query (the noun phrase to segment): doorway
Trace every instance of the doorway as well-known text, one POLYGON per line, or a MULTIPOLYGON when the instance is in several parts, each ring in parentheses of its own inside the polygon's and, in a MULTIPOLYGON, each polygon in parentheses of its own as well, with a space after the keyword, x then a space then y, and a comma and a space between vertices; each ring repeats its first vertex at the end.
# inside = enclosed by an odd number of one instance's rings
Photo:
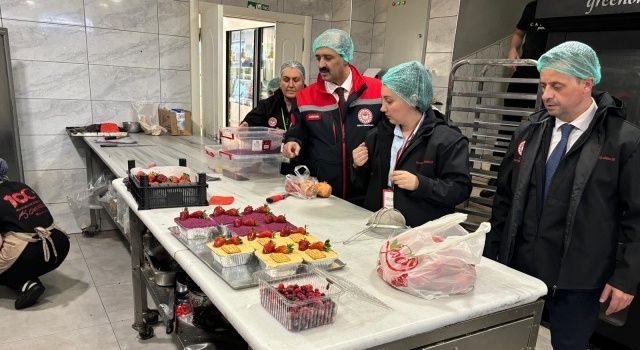
POLYGON ((192 74, 201 84, 193 84, 199 98, 197 102, 200 109, 204 134, 216 138, 220 127, 229 126, 236 126, 255 105, 260 98, 267 96, 266 87, 269 81, 278 75, 277 70, 285 60, 298 60, 308 71, 310 62, 310 45, 311 31, 311 17, 207 3, 200 1, 198 5, 200 41, 194 44, 199 60, 200 71, 196 74, 192 74))

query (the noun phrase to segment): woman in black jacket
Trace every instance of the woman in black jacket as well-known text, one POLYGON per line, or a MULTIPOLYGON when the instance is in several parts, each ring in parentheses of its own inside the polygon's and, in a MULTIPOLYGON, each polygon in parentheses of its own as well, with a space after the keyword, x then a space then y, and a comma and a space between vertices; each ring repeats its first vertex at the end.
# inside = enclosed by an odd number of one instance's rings
POLYGON ((441 114, 431 108, 432 92, 431 77, 423 65, 416 61, 412 61, 391 68, 382 79, 382 110, 388 118, 371 131, 363 143, 353 151, 353 169, 356 179, 356 184, 366 189, 365 208, 374 211, 384 207, 393 207, 399 210, 405 217, 407 224, 414 227, 453 212, 456 205, 467 199, 472 187, 469 172, 468 140, 457 129, 446 124, 441 114))

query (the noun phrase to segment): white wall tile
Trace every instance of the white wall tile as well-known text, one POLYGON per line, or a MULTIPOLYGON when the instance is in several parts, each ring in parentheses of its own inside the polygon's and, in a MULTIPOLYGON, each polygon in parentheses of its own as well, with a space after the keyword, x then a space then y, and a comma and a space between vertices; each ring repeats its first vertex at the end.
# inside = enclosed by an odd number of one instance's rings
POLYGON ((452 57, 452 53, 427 53, 425 57, 425 63, 431 73, 432 77, 432 85, 435 87, 448 87, 448 82, 449 74, 451 70, 452 62, 451 64, 452 57))
POLYGON ((77 191, 82 188, 87 188, 87 173, 85 168, 79 168, 79 169, 57 170, 29 171, 25 171, 25 182, 35 190, 45 203, 64 203, 67 201, 66 196, 70 193, 77 191))
POLYGON ((295 14, 312 16, 313 20, 314 19, 329 21, 332 19, 332 2, 325 0, 284 0, 284 12, 287 13, 295 14))
POLYGON ((387 13, 389 4, 391 0, 375 0, 374 17, 374 22, 386 22, 387 13))
POLYGON ((190 71, 164 70, 160 70, 161 82, 161 102, 182 102, 187 103, 191 102, 191 96, 190 71))
POLYGON ((373 24, 371 23, 355 21, 351 21, 351 30, 350 35, 354 44, 354 50, 361 52, 371 52, 371 47, 373 28, 373 24))
POLYGON ((89 84, 87 68, 86 64, 61 63, 32 61, 12 60, 13 80, 16 98, 44 98, 67 99, 89 99, 89 84))
POLYGON ((351 19, 351 0, 332 0, 332 21, 343 21, 351 19))
POLYGON ((95 28, 87 28, 87 35, 88 57, 90 64, 96 64, 135 67, 148 68, 159 68, 159 58, 158 35, 154 34, 116 30, 95 28))
POLYGON ((21 145, 24 171, 35 170, 66 169, 85 168, 84 156, 76 148, 68 135, 39 135, 35 136, 21 136, 21 145))
POLYGON ((3 19, 13 19, 53 23, 77 25, 84 25, 83 16, 83 0, 32 0, 28 1, 24 0, 0 0, 0 7, 2 10, 2 15, 3 19))
POLYGON ((460 0, 430 0, 430 18, 452 16, 458 15, 460 4, 460 0))
POLYGON ((93 117, 93 123, 115 122, 119 124, 125 121, 138 121, 137 115, 130 102, 126 101, 91 101, 91 109, 93 117))
POLYGON ((435 99, 443 104, 442 106, 438 106, 438 108, 443 114, 446 109, 447 89, 448 88, 438 87, 434 87, 433 90, 433 95, 435 99))
POLYGON ((427 45, 426 52, 452 52, 454 44, 457 21, 457 16, 452 17, 433 18, 429 22, 429 29, 427 37, 427 45))
POLYGON ((381 53, 373 53, 371 54, 370 67, 373 68, 386 68, 384 67, 383 67, 383 63, 384 55, 381 53))
POLYGON ((386 22, 380 23, 373 23, 373 33, 372 37, 371 50, 374 53, 382 53, 384 50, 385 44, 386 22))
POLYGON ((138 101, 159 101, 160 97, 160 79, 158 69, 151 69, 139 68, 89 65, 91 80, 91 94, 92 100, 138 101))
POLYGON ((374 20, 375 5, 372 2, 376 0, 352 0, 352 20, 358 21, 369 22, 373 22, 374 20))
POLYGON ((173 36, 160 35, 159 38, 160 60, 160 68, 169 69, 188 70, 190 67, 190 38, 173 36))
POLYGON ((311 39, 312 41, 323 32, 331 28, 332 28, 332 23, 328 21, 314 20, 312 20, 312 37, 311 39))
MULTIPOLYGON (((227 5, 239 7, 247 7, 247 0, 223 0, 221 1, 207 1, 209 2, 220 3, 224 5, 227 5)), ((279 11, 278 8, 278 1, 276 0, 258 0, 260 1, 255 1, 257 2, 269 6, 269 11, 279 11)))
POLYGON ((65 126, 81 126, 91 124, 92 120, 91 115, 91 105, 90 101, 84 100, 67 100, 45 99, 27 99, 17 98, 16 103, 20 135, 37 135, 66 134, 65 126))
POLYGON ((335 22, 331 22, 332 26, 332 28, 342 30, 348 33, 350 33, 351 29, 351 22, 349 21, 339 21, 335 22))
POLYGON ((94 27, 135 31, 153 33, 158 33, 158 5, 157 0, 127 0, 121 1, 85 0, 85 13, 86 25, 89 27, 94 27))
POLYGON ((190 32, 189 23, 189 3, 182 2, 171 0, 158 0, 158 13, 159 33, 173 35, 188 37, 190 32))
POLYGON ((370 53, 356 52, 354 52, 354 57, 352 63, 361 73, 363 72, 370 67, 370 63, 371 55, 370 53))
POLYGON ((80 26, 76 26, 42 23, 12 20, 4 20, 3 24, 8 30, 10 34, 11 59, 31 60, 54 61, 58 62, 85 63, 87 60, 84 27, 80 26))

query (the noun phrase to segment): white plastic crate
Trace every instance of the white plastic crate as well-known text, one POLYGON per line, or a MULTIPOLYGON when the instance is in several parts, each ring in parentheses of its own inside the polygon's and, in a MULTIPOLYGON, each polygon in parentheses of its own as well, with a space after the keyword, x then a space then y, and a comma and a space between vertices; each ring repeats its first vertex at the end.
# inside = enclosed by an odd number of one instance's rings
POLYGON ((224 149, 231 151, 236 154, 242 154, 246 155, 253 154, 273 154, 280 153, 282 143, 284 136, 284 130, 264 127, 226 127, 220 129, 219 135, 224 149))
POLYGON ((279 152, 275 154, 236 154, 228 150, 222 150, 218 152, 223 175, 236 180, 249 180, 275 178, 280 176, 280 168, 283 158, 279 152))
POLYGON ((220 156, 218 152, 224 147, 221 145, 205 145, 204 151, 207 156, 207 161, 208 167, 216 173, 222 173, 223 171, 220 156))

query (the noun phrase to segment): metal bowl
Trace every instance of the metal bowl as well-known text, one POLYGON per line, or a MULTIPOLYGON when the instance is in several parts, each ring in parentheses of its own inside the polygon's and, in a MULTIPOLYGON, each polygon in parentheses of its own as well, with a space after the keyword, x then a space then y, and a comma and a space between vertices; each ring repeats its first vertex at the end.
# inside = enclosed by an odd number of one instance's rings
POLYGON ((140 132, 141 131, 141 127, 139 122, 123 122, 122 125, 123 125, 123 129, 127 132, 134 133, 140 132))

